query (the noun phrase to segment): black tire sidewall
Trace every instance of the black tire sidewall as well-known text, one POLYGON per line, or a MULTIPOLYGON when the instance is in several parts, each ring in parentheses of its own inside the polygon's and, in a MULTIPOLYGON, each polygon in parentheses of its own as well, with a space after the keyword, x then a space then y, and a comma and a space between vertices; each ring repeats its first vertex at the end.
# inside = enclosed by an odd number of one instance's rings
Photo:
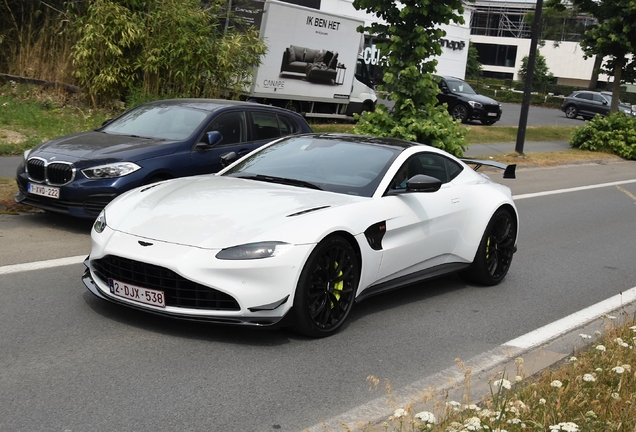
POLYGON ((339 236, 330 236, 318 243, 310 255, 305 264, 301 273, 295 292, 293 308, 293 326, 296 331, 307 336, 316 338, 330 336, 340 329, 348 316, 352 308, 359 283, 360 269, 359 261, 352 246, 346 240, 339 236), (337 325, 327 330, 318 328, 312 320, 308 313, 307 296, 308 295, 307 286, 317 260, 325 251, 334 246, 342 247, 346 250, 354 264, 354 283, 352 297, 344 316, 337 325))

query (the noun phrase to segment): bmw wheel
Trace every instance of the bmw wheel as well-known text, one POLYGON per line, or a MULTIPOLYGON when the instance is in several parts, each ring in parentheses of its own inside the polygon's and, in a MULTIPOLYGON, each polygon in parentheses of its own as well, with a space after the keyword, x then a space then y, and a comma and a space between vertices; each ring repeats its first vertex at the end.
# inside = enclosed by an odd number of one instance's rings
POLYGON ((331 236, 319 243, 309 257, 301 274, 296 291, 294 303, 294 327, 297 332, 312 337, 326 337, 336 332, 342 325, 351 310, 359 280, 359 261, 351 245, 341 237, 331 236))
POLYGON ((567 118, 573 119, 577 117, 578 113, 578 112, 577 108, 573 105, 568 105, 570 106, 566 107, 565 114, 567 118))
POLYGON ((490 221, 484 233, 476 254, 474 261, 468 269, 460 273, 460 276, 466 280, 489 286, 495 285, 501 282, 506 275, 510 267, 516 249, 517 223, 516 219, 509 210, 499 208, 490 221))
POLYGON ((466 123, 468 120, 468 111, 466 106, 460 103, 456 105, 452 108, 451 115, 454 120, 459 120, 463 123, 466 123))

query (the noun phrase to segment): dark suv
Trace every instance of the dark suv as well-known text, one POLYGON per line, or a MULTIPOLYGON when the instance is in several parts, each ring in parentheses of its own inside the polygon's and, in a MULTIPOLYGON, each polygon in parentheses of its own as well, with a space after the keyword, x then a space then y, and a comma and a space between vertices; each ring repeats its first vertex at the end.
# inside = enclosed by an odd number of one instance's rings
POLYGON ((500 120, 502 112, 500 103, 489 97, 477 94, 468 83, 458 78, 442 76, 435 76, 434 78, 439 87, 438 100, 438 104, 447 104, 450 115, 456 120, 460 120, 464 123, 473 120, 480 120, 482 124, 491 125, 500 120))
MULTIPOLYGON (((611 93, 607 92, 583 91, 576 91, 564 99, 561 109, 567 117, 573 119, 580 116, 587 120, 591 119, 597 114, 604 116, 608 115, 610 110, 612 98, 611 93)), ((636 115, 629 106, 621 104, 619 100, 619 110, 628 115, 636 115)))

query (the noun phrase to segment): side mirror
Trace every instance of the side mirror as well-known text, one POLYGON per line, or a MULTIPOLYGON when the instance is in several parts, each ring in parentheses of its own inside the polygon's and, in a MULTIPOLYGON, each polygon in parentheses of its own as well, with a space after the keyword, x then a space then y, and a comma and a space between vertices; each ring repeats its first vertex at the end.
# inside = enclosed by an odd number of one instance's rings
POLYGON ((449 88, 445 86, 442 86, 441 89, 442 93, 447 94, 450 92, 449 88))
POLYGON ((195 149, 200 150, 205 150, 213 147, 221 141, 223 137, 220 132, 216 131, 211 131, 206 133, 200 142, 196 144, 195 149))
POLYGON ((429 176, 421 174, 419 174, 410 178, 407 182, 407 191, 418 192, 435 192, 439 190, 443 184, 442 181, 434 177, 429 176))
POLYGON ((220 156, 220 160, 221 164, 224 168, 228 166, 237 160, 238 157, 236 152, 227 152, 229 153, 225 153, 220 156))
POLYGON ((608 101, 607 100, 603 100, 602 104, 603 102, 603 105, 608 105, 608 101))

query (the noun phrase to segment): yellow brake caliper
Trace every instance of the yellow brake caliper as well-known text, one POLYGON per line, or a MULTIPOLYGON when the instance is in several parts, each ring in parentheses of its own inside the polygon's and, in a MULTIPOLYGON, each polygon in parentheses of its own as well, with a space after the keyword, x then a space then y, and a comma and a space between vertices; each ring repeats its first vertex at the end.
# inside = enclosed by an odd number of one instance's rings
MULTIPOLYGON (((338 281, 340 282, 336 282, 333 286, 333 293, 334 297, 338 300, 340 299, 342 290, 343 290, 344 282, 342 281, 338 281)), ((337 275, 337 277, 341 277, 343 274, 342 270, 340 270, 337 275)), ((338 264, 336 261, 334 264, 334 268, 336 269, 338 268, 338 264)), ((334 306, 334 303, 330 301, 330 305, 333 310, 334 306)))
POLYGON ((489 236, 487 240, 486 255, 486 259, 490 258, 489 257, 490 245, 490 238, 489 236))

